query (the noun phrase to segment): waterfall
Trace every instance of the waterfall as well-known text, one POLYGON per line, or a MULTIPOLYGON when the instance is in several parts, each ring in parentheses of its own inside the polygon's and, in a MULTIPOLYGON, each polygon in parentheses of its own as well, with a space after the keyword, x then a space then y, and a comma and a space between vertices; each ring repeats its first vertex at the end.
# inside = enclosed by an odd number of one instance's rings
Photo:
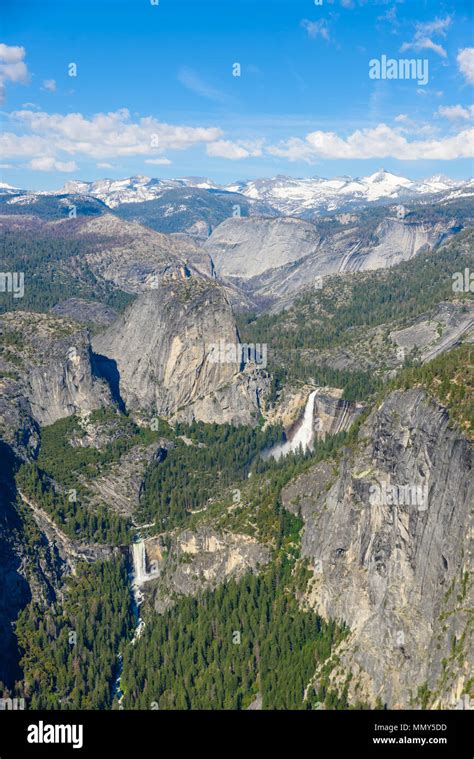
POLYGON ((296 451, 301 447, 303 451, 312 450, 314 437, 314 426, 313 421, 315 398, 319 390, 315 390, 310 393, 307 401, 303 417, 295 433, 291 439, 282 444, 275 445, 268 453, 267 456, 273 456, 276 460, 291 452, 296 451))
POLYGON ((133 543, 132 549, 133 555, 134 579, 135 584, 139 586, 147 580, 146 558, 145 545, 143 540, 133 543))

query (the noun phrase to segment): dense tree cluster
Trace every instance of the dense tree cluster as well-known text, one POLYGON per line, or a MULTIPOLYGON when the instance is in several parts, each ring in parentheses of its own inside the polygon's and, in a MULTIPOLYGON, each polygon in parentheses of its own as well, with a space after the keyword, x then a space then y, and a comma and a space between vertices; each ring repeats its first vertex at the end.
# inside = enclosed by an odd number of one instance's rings
POLYGON ((293 563, 280 559, 259 576, 249 574, 239 581, 231 581, 196 598, 182 598, 173 609, 163 615, 149 619, 140 640, 126 649, 121 683, 125 696, 123 701, 125 708, 191 709, 246 709, 260 692, 264 709, 300 709, 309 707, 304 698, 306 688, 318 665, 329 657, 333 647, 344 637, 344 630, 332 622, 327 624, 313 612, 302 610, 295 594, 305 586, 309 575, 303 567, 296 569, 293 563))
POLYGON ((66 265, 69 259, 76 257, 79 262, 90 252, 91 240, 69 234, 55 235, 50 232, 43 236, 36 231, 26 229, 22 231, 6 229, 2 234, 2 272, 23 272, 25 281, 24 296, 16 299, 5 293, 0 299, 0 313, 19 309, 29 311, 46 312, 59 302, 68 298, 74 297, 100 301, 118 310, 123 310, 127 304, 133 300, 133 296, 115 288, 102 279, 98 279, 88 270, 83 270, 79 276, 72 276, 66 265))
POLYGON ((471 344, 467 343, 437 357, 429 363, 405 369, 393 382, 390 387, 407 389, 421 385, 444 406, 449 409, 450 417, 458 422, 463 430, 469 435, 474 435, 474 348, 471 344))
POLYGON ((73 539, 96 543, 108 543, 112 545, 126 544, 131 542, 129 521, 113 512, 103 504, 90 508, 81 499, 81 491, 71 492, 64 492, 58 491, 55 485, 44 471, 40 469, 35 462, 27 462, 20 467, 16 475, 17 486, 21 493, 48 513, 66 535, 73 539))
POLYGON ((130 637, 133 626, 133 610, 125 562, 121 557, 109 561, 79 565, 76 576, 66 577, 63 603, 57 602, 46 609, 32 601, 20 614, 16 626, 19 645, 23 653, 21 663, 24 674, 24 695, 29 709, 105 709, 111 707, 115 692, 115 682, 119 668, 117 658, 119 650, 130 637))
POLYGON ((246 480, 257 455, 283 438, 281 427, 254 428, 247 426, 235 427, 231 425, 205 424, 201 422, 194 422, 190 425, 178 424, 175 429, 176 447, 169 449, 165 459, 151 466, 145 479, 141 500, 140 517, 145 520, 157 520, 161 528, 167 529, 185 522, 189 513, 204 506, 211 497, 233 483, 246 480), (187 438, 185 443, 181 436, 187 438))

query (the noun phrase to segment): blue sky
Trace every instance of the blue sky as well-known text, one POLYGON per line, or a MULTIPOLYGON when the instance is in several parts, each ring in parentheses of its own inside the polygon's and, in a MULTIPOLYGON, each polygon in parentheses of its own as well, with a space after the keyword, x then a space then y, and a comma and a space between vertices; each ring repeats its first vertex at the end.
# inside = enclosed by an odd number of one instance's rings
POLYGON ((298 176, 368 175, 380 167, 415 178, 442 172, 461 179, 472 175, 474 54, 472 9, 470 0, 331 0, 318 5, 312 0, 158 0, 82 0, 3 0, 0 36, 0 88, 2 92, 1 180, 17 186, 39 189, 57 188, 71 178, 92 179, 143 174, 162 177, 204 175, 221 182, 279 174, 298 176), (414 78, 370 79, 369 62, 382 57, 428 61, 428 83, 420 85, 414 78))

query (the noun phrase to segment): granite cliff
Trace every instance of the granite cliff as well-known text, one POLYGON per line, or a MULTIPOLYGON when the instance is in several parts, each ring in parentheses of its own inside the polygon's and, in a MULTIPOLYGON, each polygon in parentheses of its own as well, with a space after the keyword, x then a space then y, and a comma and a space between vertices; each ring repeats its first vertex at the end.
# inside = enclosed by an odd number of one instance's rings
MULTIPOLYGON (((283 491, 283 504, 290 510, 301 513, 305 523, 301 551, 310 561, 315 573, 305 601, 325 617, 343 621, 351 631, 337 653, 339 660, 332 673, 334 683, 340 685, 351 671, 350 697, 354 703, 359 697, 375 705, 377 699, 391 708, 428 707, 454 708, 472 673, 471 627, 472 583, 470 576, 470 543, 472 499, 472 453, 470 442, 451 423, 446 409, 428 398, 422 389, 392 391, 361 425, 355 445, 345 452, 337 470, 326 462, 318 465, 289 484, 283 491)), ((318 682, 318 672, 309 687, 318 682)))
POLYGON ((124 314, 107 330, 93 339, 93 346, 104 374, 114 372, 119 380, 119 393, 128 408, 168 418, 175 417, 189 421, 193 418, 214 422, 250 423, 259 414, 261 394, 268 384, 268 379, 262 370, 257 371, 236 355, 228 357, 215 350, 216 346, 236 347, 240 344, 232 310, 222 287, 214 280, 193 275, 185 268, 179 267, 160 280, 156 288, 140 295, 124 314))

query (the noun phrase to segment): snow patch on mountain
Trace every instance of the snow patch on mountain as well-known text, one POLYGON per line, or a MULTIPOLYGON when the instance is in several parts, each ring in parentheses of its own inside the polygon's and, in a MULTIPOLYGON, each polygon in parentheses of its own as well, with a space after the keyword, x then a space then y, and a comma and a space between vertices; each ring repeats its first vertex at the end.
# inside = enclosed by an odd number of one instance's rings
POLYGON ((418 181, 402 177, 382 169, 369 176, 360 178, 342 177, 327 179, 318 177, 304 178, 293 178, 280 175, 274 178, 253 180, 246 182, 235 183, 227 186, 227 190, 239 192, 245 196, 271 205, 281 213, 292 215, 300 215, 310 211, 334 211, 349 205, 358 205, 386 200, 394 200, 413 199, 420 195, 444 192, 457 187, 461 189, 467 183, 439 175, 418 181))
POLYGON ((426 196, 438 195, 439 202, 473 194, 473 180, 455 180, 441 174, 419 180, 413 180, 382 169, 366 177, 355 178, 344 176, 327 179, 319 177, 297 178, 281 175, 271 178, 259 178, 247 181, 236 182, 223 186, 205 177, 184 177, 176 179, 159 179, 141 175, 118 179, 102 179, 94 181, 71 180, 66 182, 63 188, 56 191, 24 191, 0 183, 0 194, 12 194, 10 202, 28 203, 42 195, 76 195, 89 196, 101 201, 111 208, 130 203, 139 203, 158 199, 170 190, 184 190, 194 188, 222 193, 239 193, 250 201, 260 203, 282 215, 310 217, 314 214, 342 211, 372 203, 421 200, 426 196), (20 196, 30 199, 20 200, 20 196))

